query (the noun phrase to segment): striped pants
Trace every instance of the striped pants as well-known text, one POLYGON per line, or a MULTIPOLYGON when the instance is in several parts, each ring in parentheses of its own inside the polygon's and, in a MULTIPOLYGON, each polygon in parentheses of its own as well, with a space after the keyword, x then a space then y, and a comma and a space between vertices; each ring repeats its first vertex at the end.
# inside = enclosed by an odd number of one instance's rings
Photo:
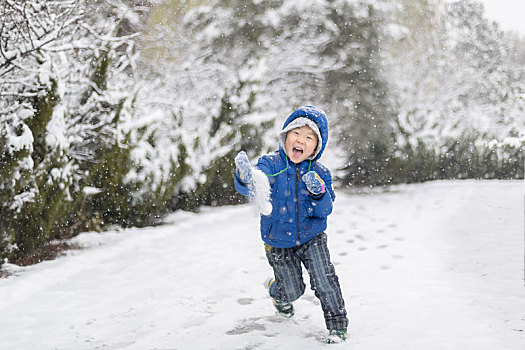
POLYGON ((301 262, 305 266, 310 276, 310 285, 316 296, 320 301, 323 312, 327 329, 346 329, 348 325, 348 319, 338 279, 333 265, 330 261, 326 234, 322 233, 305 244, 291 248, 278 248, 266 246, 266 256, 274 271, 275 281, 271 286, 269 292, 271 297, 280 302, 293 302, 303 295, 305 290, 305 285, 303 281, 301 262))

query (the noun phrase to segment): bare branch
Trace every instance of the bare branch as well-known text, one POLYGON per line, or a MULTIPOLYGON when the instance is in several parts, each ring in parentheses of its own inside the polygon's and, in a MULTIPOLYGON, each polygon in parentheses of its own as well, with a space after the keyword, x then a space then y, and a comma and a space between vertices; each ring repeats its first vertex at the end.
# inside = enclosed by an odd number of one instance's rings
POLYGON ((34 3, 23 2, 20 7, 20 2, 7 1, 3 3, 2 11, 4 20, 1 27, 2 38, 0 48, 0 74, 6 74, 8 70, 6 68, 19 60, 23 60, 33 53, 40 50, 58 39, 63 31, 74 26, 79 23, 82 17, 82 13, 75 15, 74 13, 78 10, 79 4, 78 0, 73 1, 51 2, 46 5, 41 5, 37 8, 34 3), (51 13, 48 8, 55 4, 56 9, 56 13, 51 13), (43 7, 46 11, 40 11, 43 7))

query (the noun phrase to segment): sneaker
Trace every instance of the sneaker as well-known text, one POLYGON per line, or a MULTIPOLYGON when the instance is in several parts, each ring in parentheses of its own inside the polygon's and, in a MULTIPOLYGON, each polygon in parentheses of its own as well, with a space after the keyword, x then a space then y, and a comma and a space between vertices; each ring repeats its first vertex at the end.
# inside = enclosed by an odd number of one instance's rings
POLYGON ((329 344, 340 343, 344 342, 347 338, 347 330, 345 329, 334 329, 329 331, 329 334, 326 341, 329 344))
MULTIPOLYGON (((289 318, 293 316, 294 316, 294 308, 292 303, 285 302, 281 302, 277 301, 273 298, 272 299, 274 306, 280 315, 289 318)), ((275 278, 268 279, 267 286, 268 291, 270 287, 275 281, 275 278)))

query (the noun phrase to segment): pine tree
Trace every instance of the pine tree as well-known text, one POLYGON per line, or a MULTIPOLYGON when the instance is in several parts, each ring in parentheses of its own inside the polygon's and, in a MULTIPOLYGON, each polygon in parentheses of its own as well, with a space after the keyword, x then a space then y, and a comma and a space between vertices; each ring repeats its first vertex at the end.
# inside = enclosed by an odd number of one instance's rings
POLYGON ((8 250, 0 253, 9 257, 27 255, 51 238, 51 229, 58 217, 64 199, 68 194, 68 187, 71 182, 71 174, 67 169, 66 149, 53 138, 57 134, 52 132, 57 120, 63 117, 58 106, 62 98, 63 82, 52 57, 60 57, 66 50, 61 39, 70 35, 78 28, 83 12, 77 1, 67 0, 62 2, 12 1, 0 3, 3 22, 1 28, 0 43, 2 54, 0 60, 0 119, 2 123, 1 136, 2 184, 1 189, 2 204, 0 209, 2 221, 0 239, 8 250))
MULTIPOLYGON (((158 118, 163 123, 169 123, 170 116, 177 116, 177 125, 171 128, 164 128, 161 139, 176 140, 169 152, 175 161, 184 151, 184 174, 174 175, 178 168, 171 169, 170 182, 178 182, 168 204, 173 210, 180 207, 192 209, 201 204, 222 204, 238 200, 230 186, 232 172, 233 156, 244 147, 253 156, 263 151, 262 138, 270 124, 250 117, 262 113, 258 103, 258 90, 262 89, 262 83, 259 79, 257 57, 261 51, 256 39, 263 25, 250 19, 267 4, 252 2, 215 2, 205 5, 198 1, 172 1, 161 7, 160 11, 154 11, 151 24, 155 31, 150 31, 143 44, 147 49, 144 58, 155 65, 149 65, 149 74, 156 77, 155 94, 148 99, 168 113, 158 118)), ((148 160, 135 160, 146 164, 148 160)), ((140 173, 149 171, 147 166, 140 173)))
POLYGON ((382 181, 382 169, 392 146, 392 131, 391 118, 393 113, 387 84, 381 66, 383 61, 382 46, 383 8, 365 1, 355 2, 338 1, 333 3, 329 17, 337 27, 337 33, 323 54, 336 59, 338 69, 327 71, 324 78, 327 85, 325 94, 327 103, 338 118, 333 130, 337 130, 336 136, 345 153, 346 160, 343 172, 344 183, 361 184, 365 182, 374 183, 382 181))
MULTIPOLYGON (((420 0, 410 3, 401 0, 401 12, 391 19, 388 45, 389 63, 388 70, 393 84, 392 89, 399 112, 396 118, 395 134, 397 149, 393 155, 397 169, 406 169, 408 165, 400 157, 406 158, 409 154, 425 154, 427 164, 435 170, 420 179, 467 177, 485 177, 488 172, 482 171, 487 168, 479 164, 486 149, 487 142, 493 139, 503 140, 509 137, 519 137, 522 123, 519 112, 523 105, 519 97, 521 83, 515 74, 516 70, 509 61, 508 38, 496 25, 485 18, 482 5, 477 2, 466 0, 449 3, 437 1, 420 0)), ((406 181, 401 174, 400 181, 406 181)))
MULTIPOLYGON (((0 62, 0 102, 0 120, 2 124, 0 131, 2 185, 0 194, 2 198, 0 243, 2 256, 24 258, 35 254, 52 239, 64 237, 64 232, 74 232, 86 215, 76 215, 77 203, 84 201, 84 191, 91 169, 83 165, 96 163, 102 149, 108 149, 108 145, 114 145, 122 133, 118 125, 123 103, 130 95, 115 95, 115 91, 129 91, 123 88, 129 78, 132 50, 126 50, 131 42, 129 37, 115 37, 119 23, 124 22, 116 16, 110 21, 87 8, 95 5, 74 0, 41 2, 31 1, 17 1, 1 2, 0 8, 3 18, 1 46, 4 53, 0 62), (107 85, 121 85, 116 88, 107 85)), ((114 9, 123 4, 109 1, 100 2, 114 9)))

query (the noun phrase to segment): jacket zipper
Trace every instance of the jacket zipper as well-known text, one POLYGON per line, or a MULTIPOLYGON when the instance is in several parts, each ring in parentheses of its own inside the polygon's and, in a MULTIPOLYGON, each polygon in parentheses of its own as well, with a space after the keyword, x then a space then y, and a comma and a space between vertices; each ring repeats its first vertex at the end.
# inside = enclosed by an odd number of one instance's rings
POLYGON ((300 239, 299 222, 299 192, 298 194, 300 176, 298 167, 296 165, 296 217, 297 229, 298 245, 302 244, 301 243, 300 239))

